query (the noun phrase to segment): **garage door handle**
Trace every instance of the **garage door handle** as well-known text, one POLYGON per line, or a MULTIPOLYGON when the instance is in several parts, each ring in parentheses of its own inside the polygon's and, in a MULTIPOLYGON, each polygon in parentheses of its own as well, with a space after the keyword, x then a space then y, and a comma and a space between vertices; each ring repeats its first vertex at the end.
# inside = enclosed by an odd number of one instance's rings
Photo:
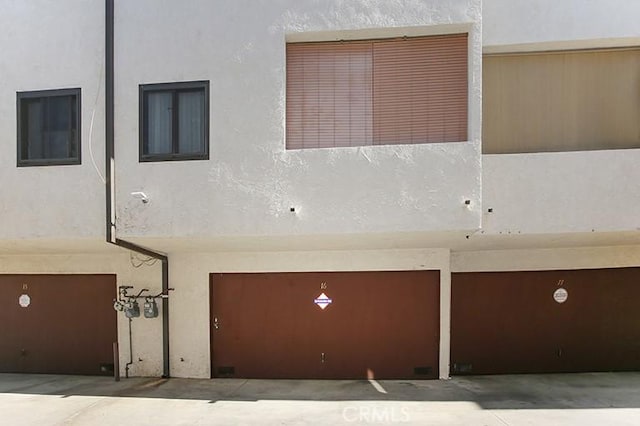
POLYGON ((213 323, 214 327, 216 330, 219 329, 219 322, 217 317, 214 317, 213 323))

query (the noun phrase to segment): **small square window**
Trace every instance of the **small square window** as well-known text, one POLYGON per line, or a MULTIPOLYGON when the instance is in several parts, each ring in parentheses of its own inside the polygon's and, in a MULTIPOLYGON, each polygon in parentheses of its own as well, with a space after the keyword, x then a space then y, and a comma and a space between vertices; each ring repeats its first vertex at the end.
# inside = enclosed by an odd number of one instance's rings
POLYGON ((81 163, 80 122, 80 107, 81 89, 69 89, 21 92, 17 92, 17 166, 68 165, 81 163))
POLYGON ((152 84, 140 85, 140 162, 175 160, 205 160, 209 158, 209 81, 204 81, 191 82, 152 84))

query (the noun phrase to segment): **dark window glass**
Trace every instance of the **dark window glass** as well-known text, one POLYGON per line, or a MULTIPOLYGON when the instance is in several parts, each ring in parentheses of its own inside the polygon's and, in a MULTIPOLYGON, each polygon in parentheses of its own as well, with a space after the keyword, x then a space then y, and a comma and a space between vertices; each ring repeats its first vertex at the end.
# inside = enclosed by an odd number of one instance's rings
POLYGON ((186 83, 175 83, 144 85, 140 86, 141 119, 140 152, 140 161, 188 160, 195 159, 208 159, 208 82, 188 82, 186 83))
POLYGON ((17 94, 18 108, 18 166, 47 165, 80 164, 80 89, 65 89, 59 90, 28 92, 21 92, 17 94))

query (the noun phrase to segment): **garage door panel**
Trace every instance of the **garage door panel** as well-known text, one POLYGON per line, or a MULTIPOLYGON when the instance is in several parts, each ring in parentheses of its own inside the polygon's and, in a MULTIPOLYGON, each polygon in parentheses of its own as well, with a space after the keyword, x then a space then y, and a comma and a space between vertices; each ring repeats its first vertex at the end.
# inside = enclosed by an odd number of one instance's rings
POLYGON ((431 367, 432 375, 437 373, 437 351, 433 351, 439 339, 439 321, 432 316, 439 313, 439 286, 437 278, 431 286, 426 282, 424 273, 418 272, 393 273, 363 272, 356 275, 345 275, 339 280, 332 278, 327 281, 327 290, 335 302, 326 311, 327 328, 343 331, 327 344, 327 354, 342 361, 353 357, 352 366, 345 364, 335 366, 335 376, 341 371, 351 377, 366 377, 368 370, 376 377, 387 378, 414 377, 414 367, 431 367))
POLYGON ((0 321, 11 326, 0 346, 0 371, 7 372, 71 374, 110 374, 109 368, 113 361, 112 343, 117 340, 116 314, 111 304, 116 292, 116 280, 114 275, 0 275, 0 302, 1 306, 0 321), (31 300, 28 307, 19 307, 18 298, 23 294, 29 295, 31 300))
POLYGON ((24 348, 24 338, 23 334, 18 332, 18 328, 20 323, 19 313, 18 298, 20 297, 22 288, 20 283, 16 282, 10 285, 11 281, 5 276, 0 276, 1 281, 0 288, 0 302, 2 305, 0 308, 0 322, 3 328, 2 339, 0 339, 0 371, 5 372, 15 372, 20 371, 22 360, 20 354, 20 348, 24 348))
POLYGON ((421 378, 437 377, 439 330, 439 273, 431 271, 406 272, 292 273, 262 274, 218 274, 212 276, 212 315, 215 319, 219 314, 220 328, 212 327, 212 370, 214 376, 219 376, 218 368, 233 364, 235 377, 292 378, 366 378, 369 371, 378 378, 415 378, 415 367, 430 366, 432 370, 421 378), (332 303, 323 310, 313 302, 322 292, 332 299, 332 303), (233 328, 229 330, 224 329, 222 322, 233 328), (259 302, 265 305, 254 309, 259 302))
POLYGON ((640 352, 637 347, 640 336, 640 311, 637 304, 640 299, 640 268, 621 268, 596 270, 574 271, 571 284, 573 289, 567 286, 573 299, 567 310, 562 313, 562 320, 573 326, 565 330, 563 348, 566 368, 570 370, 586 371, 633 370, 640 369, 640 352))
POLYGON ((553 291, 551 286, 541 287, 531 280, 514 273, 507 272, 502 275, 486 274, 452 274, 452 364, 454 372, 471 368, 474 373, 497 373, 502 368, 508 367, 510 372, 517 373, 539 368, 544 370, 556 357, 548 348, 540 346, 539 341, 557 341, 556 330, 545 326, 549 314, 534 302, 550 297, 548 291, 553 291))
POLYGON ((314 347, 314 337, 306 332, 310 324, 317 320, 313 306, 297 303, 308 290, 295 285, 291 277, 275 277, 268 274, 240 274, 228 275, 216 274, 212 280, 212 306, 212 315, 219 320, 219 328, 212 328, 212 337, 218 350, 212 351, 213 371, 214 375, 225 376, 224 369, 221 374, 217 369, 233 367, 233 377, 253 377, 258 378, 281 377, 303 378, 312 366, 316 368, 315 377, 320 375, 318 360, 320 350, 314 347), (282 352, 287 353, 299 353, 295 362, 283 362, 282 352))
POLYGON ((640 360, 637 343, 640 332, 640 314, 632 301, 640 299, 640 268, 622 268, 618 269, 485 273, 457 273, 452 275, 452 372, 481 374, 628 370, 640 369, 640 360), (559 287, 566 289, 569 296, 565 302, 557 303, 552 296, 559 287))

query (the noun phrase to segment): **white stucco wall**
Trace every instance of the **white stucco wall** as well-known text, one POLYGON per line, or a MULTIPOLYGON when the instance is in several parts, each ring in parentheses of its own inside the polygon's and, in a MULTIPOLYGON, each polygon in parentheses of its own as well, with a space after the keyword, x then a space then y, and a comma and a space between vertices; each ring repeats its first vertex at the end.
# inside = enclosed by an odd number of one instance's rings
POLYGON ((0 239, 51 238, 100 236, 104 234, 104 186, 90 159, 92 149, 99 168, 104 175, 104 100, 102 96, 104 76, 102 72, 104 53, 104 2, 99 0, 67 0, 63 3, 44 0, 0 0, 0 25, 2 29, 0 40, 0 163, 0 239), (17 167, 17 128, 16 92, 81 87, 82 164, 65 166, 17 167), (95 114, 93 133, 89 131, 94 106, 95 114))
POLYGON ((640 29, 637 18, 640 14, 640 2, 631 0, 483 0, 483 43, 486 52, 516 50, 537 50, 638 45, 640 41, 640 29))
MULTIPOLYGON (((629 1, 540 1, 484 0, 484 26, 481 25, 479 0, 339 2, 283 1, 272 4, 194 1, 186 4, 144 1, 116 2, 116 120, 119 232, 121 237, 172 237, 283 236, 426 232, 477 229, 484 209, 483 231, 490 234, 511 231, 523 233, 637 230, 638 204, 630 194, 637 193, 636 151, 495 156, 484 156, 484 198, 481 193, 479 142, 480 122, 480 31, 484 27, 484 46, 545 43, 549 41, 634 38, 640 30, 636 23, 640 3, 629 1), (470 30, 470 143, 284 151, 284 46, 286 40, 353 38, 457 31, 470 30), (209 78, 211 82, 211 160, 138 164, 138 83, 209 78), (152 200, 146 206, 129 196, 135 189, 147 192, 152 200), (466 198, 473 200, 471 209, 459 208, 466 198), (493 215, 486 215, 486 207, 494 208, 493 215)), ((6 241, 89 238, 99 242, 104 232, 104 187, 89 155, 93 151, 98 170, 103 174, 104 128, 102 85, 104 10, 102 1, 65 0, 65 13, 60 13, 60 2, 0 0, 4 36, 0 40, 0 139, 0 179, 3 183, 0 201, 0 238, 6 241), (16 168, 16 91, 80 86, 82 90, 82 165, 16 168), (95 106, 94 132, 89 129, 95 106)))
POLYGON ((640 245, 634 246, 582 247, 551 249, 488 250, 451 253, 451 272, 527 271, 546 270, 581 269, 628 267, 640 267, 640 245))
POLYGON ((498 234, 509 235, 526 234, 629 231, 636 233, 640 225, 640 170, 637 166, 640 160, 640 149, 598 151, 526 154, 488 155, 483 156, 483 202, 485 210, 482 233, 486 235, 498 234), (494 209, 492 213, 485 213, 490 208, 494 209))
MULTIPOLYGON (((119 237, 214 237, 240 235, 303 235, 462 230, 476 230, 480 223, 480 153, 481 21, 479 0, 419 1, 286 1, 265 3, 192 1, 185 4, 168 1, 141 0, 133 2, 116 2, 116 163, 119 237), (287 38, 308 37, 319 39, 426 35, 461 31, 470 31, 469 142, 414 146, 392 146, 296 151, 284 151, 284 49, 287 38), (138 163, 138 84, 193 79, 211 80, 210 161, 138 163), (152 199, 148 206, 131 199, 130 192, 143 189, 152 199), (466 198, 472 200, 472 209, 460 208, 466 198)), ((104 2, 98 0, 61 2, 0 0, 3 27, 0 92, 0 180, 4 183, 0 203, 0 238, 7 240, 83 238, 101 239, 104 232, 104 185, 98 173, 104 174, 104 2), (76 87, 82 89, 82 165, 16 168, 16 91, 76 87)))
POLYGON ((423 1, 331 1, 225 2, 197 1, 184 3, 151 0, 116 3, 116 139, 119 236, 124 237, 213 237, 235 235, 277 236, 385 232, 432 231, 476 229, 480 223, 480 181, 481 45, 480 2, 475 0, 423 1), (470 65, 469 130, 470 142, 409 146, 388 146, 290 151, 284 149, 285 49, 286 39, 331 39, 428 34, 460 31, 470 31, 470 65), (210 161, 138 163, 138 84, 170 81, 210 80, 210 161), (129 196, 132 191, 144 191, 152 200, 146 206, 129 196), (473 201, 472 209, 462 208, 465 198, 473 201))

